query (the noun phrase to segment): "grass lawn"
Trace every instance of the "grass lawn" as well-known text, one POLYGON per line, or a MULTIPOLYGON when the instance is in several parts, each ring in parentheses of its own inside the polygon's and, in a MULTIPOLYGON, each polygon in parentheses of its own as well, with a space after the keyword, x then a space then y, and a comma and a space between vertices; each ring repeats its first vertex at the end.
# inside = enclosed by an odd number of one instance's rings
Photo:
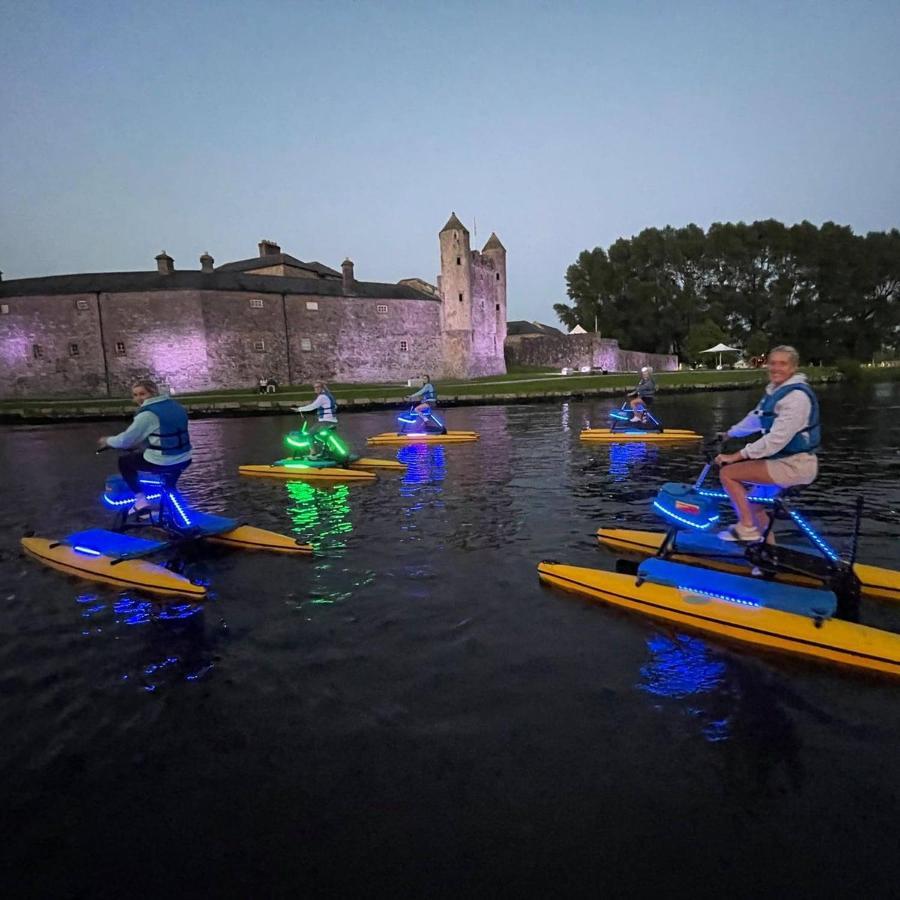
MULTIPOLYGON (((439 396, 444 398, 504 395, 525 396, 550 392, 581 392, 605 388, 623 390, 632 387, 639 377, 634 374, 585 374, 562 376, 547 370, 521 370, 503 375, 464 380, 436 381, 439 396)), ((190 406, 232 402, 252 404, 259 400, 296 403, 312 400, 312 386, 303 384, 282 387, 276 394, 262 395, 251 389, 178 394, 178 399, 190 406)), ((766 382, 766 371, 761 370, 703 370, 662 373, 655 375, 660 388, 702 385, 745 383, 749 386, 766 382)), ((73 407, 88 407, 98 409, 119 408, 130 403, 130 399, 124 397, 108 399, 49 399, 8 400, 0 402, 0 411, 27 409, 46 409, 64 411, 73 407)), ((404 399, 414 390, 403 385, 382 383, 350 384, 333 383, 329 386, 339 400, 380 399, 404 399)), ((835 368, 804 368, 813 379, 834 375, 835 368)), ((867 373, 882 373, 887 370, 862 370, 867 373)))

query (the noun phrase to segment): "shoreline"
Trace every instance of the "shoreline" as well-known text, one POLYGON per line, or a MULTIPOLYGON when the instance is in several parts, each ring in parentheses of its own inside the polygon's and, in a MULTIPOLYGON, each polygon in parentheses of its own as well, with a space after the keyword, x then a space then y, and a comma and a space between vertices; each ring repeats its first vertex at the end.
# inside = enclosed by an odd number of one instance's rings
MULTIPOLYGON (((98 407, 89 401, 63 410, 50 404, 24 403, 21 407, 0 410, 0 425, 25 425, 58 424, 76 421, 99 421, 132 418, 135 406, 124 398, 121 406, 98 407)), ((622 386, 570 388, 557 391, 492 391, 476 394, 443 394, 439 401, 439 408, 462 406, 524 404, 599 397, 624 396, 622 386)), ((261 399, 264 395, 258 400, 248 399, 192 402, 189 397, 177 398, 193 418, 222 418, 276 415, 296 415, 292 408, 298 404, 298 400, 261 399)), ((669 394, 752 389, 763 382, 724 381, 662 385, 658 386, 658 394, 669 394)), ((340 410, 344 412, 396 409, 408 404, 398 397, 365 397, 343 399, 339 398, 340 410)), ((840 374, 830 373, 826 375, 807 375, 811 384, 839 383, 845 379, 840 374)))

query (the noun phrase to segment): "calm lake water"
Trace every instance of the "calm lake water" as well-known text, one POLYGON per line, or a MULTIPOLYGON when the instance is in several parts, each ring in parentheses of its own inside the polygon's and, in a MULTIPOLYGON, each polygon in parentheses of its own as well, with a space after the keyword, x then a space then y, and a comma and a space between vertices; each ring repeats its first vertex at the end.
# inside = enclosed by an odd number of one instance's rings
MULTIPOLYGON (((577 434, 586 421, 602 425, 608 401, 447 409, 448 427, 480 431, 479 444, 399 449, 408 475, 385 474, 371 484, 326 488, 238 478, 237 466, 277 459, 290 417, 205 420, 191 424, 197 458, 181 485, 197 506, 312 540, 320 552, 313 560, 219 551, 199 556, 191 572, 209 581, 212 597, 202 605, 150 603, 146 598, 69 579, 21 556, 17 538, 29 528, 49 537, 106 521, 96 497, 115 460, 92 454, 95 436, 114 430, 103 423, 0 429, 0 503, 2 779, 4 894, 41 897, 218 896, 438 896, 630 896, 650 890, 749 896, 791 888, 807 896, 896 893, 898 876, 897 817, 900 786, 900 684, 700 639, 539 586, 535 566, 542 557, 612 569, 592 534, 602 523, 654 527, 649 501, 661 481, 692 479, 701 463, 697 448, 642 445, 582 446, 577 434)), ((861 560, 900 567, 900 385, 821 390, 825 431, 820 479, 803 498, 807 513, 842 544, 857 494, 866 498, 861 560)), ((667 423, 710 433, 734 422, 754 404, 755 392, 663 396, 657 407, 667 423)), ((343 415, 342 431, 361 448, 366 435, 392 429, 391 412, 343 415)), ((890 611, 875 607, 867 621, 890 621, 890 611)))

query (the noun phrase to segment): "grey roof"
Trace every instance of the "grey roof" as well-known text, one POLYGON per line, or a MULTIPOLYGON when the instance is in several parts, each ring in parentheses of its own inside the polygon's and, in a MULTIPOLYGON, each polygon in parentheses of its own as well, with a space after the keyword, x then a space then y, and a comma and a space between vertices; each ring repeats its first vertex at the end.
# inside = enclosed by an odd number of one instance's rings
POLYGON ((450 218, 440 232, 441 233, 452 230, 459 230, 467 234, 469 233, 465 227, 456 216, 455 212, 452 212, 450 218))
POLYGON ((512 321, 507 323, 507 336, 524 335, 534 335, 565 336, 562 331, 554 327, 537 322, 520 321, 512 321))
POLYGON ((342 278, 341 273, 318 262, 304 262, 288 254, 282 253, 263 256, 259 256, 244 260, 237 261, 217 266, 215 272, 233 272, 246 271, 276 265, 286 265, 303 269, 315 273, 321 277, 327 277, 342 278))
POLYGON ((339 297, 343 296, 378 299, 402 299, 439 301, 438 297, 406 285, 356 281, 351 292, 346 293, 339 275, 338 279, 248 274, 238 271, 224 271, 218 269, 209 273, 198 271, 176 271, 168 275, 157 272, 122 272, 60 275, 0 281, 0 297, 79 294, 102 292, 109 293, 193 290, 237 291, 251 293, 304 294, 339 297))
POLYGON ((482 252, 489 250, 496 249, 505 250, 506 249, 502 244, 496 234, 497 233, 492 232, 488 240, 484 246, 482 252))

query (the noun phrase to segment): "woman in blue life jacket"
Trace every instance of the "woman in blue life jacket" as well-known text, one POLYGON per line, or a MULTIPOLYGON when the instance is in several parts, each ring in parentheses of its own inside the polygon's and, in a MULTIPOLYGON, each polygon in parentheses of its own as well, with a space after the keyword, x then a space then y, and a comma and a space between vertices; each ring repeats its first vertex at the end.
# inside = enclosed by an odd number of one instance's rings
POLYGON ((628 402, 632 410, 631 423, 641 422, 644 417, 643 413, 652 406, 657 386, 652 376, 654 372, 650 366, 645 366, 640 369, 641 378, 635 389, 628 394, 628 402))
POLYGON ((311 403, 301 407, 294 407, 295 412, 303 413, 315 411, 318 419, 310 432, 312 438, 309 456, 310 459, 322 458, 324 451, 324 432, 336 429, 338 422, 336 413, 337 409, 337 401, 324 382, 318 381, 312 385, 316 395, 311 403), (322 434, 321 439, 315 436, 322 434))
POLYGON ((430 413, 433 406, 436 405, 437 397, 436 390, 430 379, 430 375, 426 374, 423 377, 423 386, 417 391, 407 398, 411 401, 422 400, 413 409, 424 421, 430 413))
POLYGON ((762 431, 762 436, 735 453, 717 455, 716 461, 720 466, 720 482, 732 502, 738 517, 738 524, 718 534, 724 540, 752 542, 760 540, 768 524, 768 517, 762 508, 748 501, 746 484, 769 484, 784 488, 812 483, 817 476, 818 464, 816 453, 820 440, 819 404, 815 394, 809 386, 805 375, 797 372, 799 357, 796 350, 789 346, 777 346, 768 355, 769 383, 759 404, 743 419, 724 433, 723 437, 743 437, 762 431))
POLYGON ((123 479, 135 495, 134 508, 137 513, 147 509, 149 505, 139 479, 139 472, 149 472, 173 476, 170 482, 173 487, 182 472, 191 464, 192 451, 188 430, 188 417, 185 409, 167 395, 160 395, 157 385, 152 380, 140 380, 132 386, 132 398, 139 407, 130 426, 118 435, 98 438, 98 447, 134 451, 119 456, 118 466, 123 479))

